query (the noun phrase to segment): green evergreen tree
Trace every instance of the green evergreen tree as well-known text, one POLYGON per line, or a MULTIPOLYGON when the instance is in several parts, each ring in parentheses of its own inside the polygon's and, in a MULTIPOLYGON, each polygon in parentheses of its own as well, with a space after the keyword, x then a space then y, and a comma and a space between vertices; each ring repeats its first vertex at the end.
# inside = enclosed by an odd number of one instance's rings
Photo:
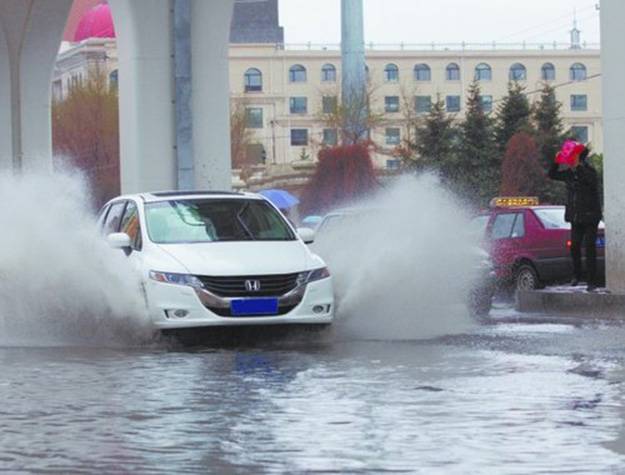
POLYGON ((507 144, 510 139, 518 131, 531 132, 530 119, 531 111, 529 102, 525 93, 525 88, 517 82, 510 82, 508 85, 508 94, 502 100, 497 109, 497 116, 495 128, 495 138, 499 151, 502 156, 505 152, 507 144))
MULTIPOLYGON (((545 173, 552 163, 562 144, 565 139, 564 129, 560 115, 562 105, 556 98, 555 91, 553 87, 545 83, 542 89, 540 97, 533 105, 532 110, 532 119, 534 130, 534 138, 539 151, 539 159, 541 166, 545 169, 545 173)), ((566 198, 566 190, 563 183, 552 181, 548 182, 540 194, 542 200, 550 203, 559 204, 563 203, 566 198)))
POLYGON ((498 150, 494 137, 494 122, 483 110, 480 97, 480 88, 478 82, 473 82, 470 87, 468 93, 466 115, 459 127, 460 131, 460 139, 457 149, 453 180, 457 184, 457 188, 462 195, 476 205, 485 206, 492 197, 496 195, 499 188, 501 164, 501 155, 498 150))
POLYGON ((424 119, 421 124, 416 127, 415 134, 415 142, 410 146, 416 153, 416 157, 414 161, 414 167, 418 170, 423 170, 425 169, 438 171, 445 182, 449 179, 449 174, 453 159, 454 145, 457 138, 457 131, 453 124, 454 117, 446 112, 444 102, 438 97, 431 109, 424 119))

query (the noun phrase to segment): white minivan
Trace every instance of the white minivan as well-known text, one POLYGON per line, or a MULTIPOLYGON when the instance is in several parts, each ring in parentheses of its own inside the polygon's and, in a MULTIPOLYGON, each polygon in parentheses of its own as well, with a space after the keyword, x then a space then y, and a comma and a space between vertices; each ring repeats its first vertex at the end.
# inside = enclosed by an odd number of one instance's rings
POLYGON ((334 301, 332 279, 323 260, 311 252, 306 244, 311 243, 315 234, 307 229, 296 230, 265 197, 250 193, 214 192, 155 192, 121 196, 110 201, 100 210, 98 226, 110 245, 124 252, 133 266, 141 275, 147 305, 152 322, 160 330, 212 326, 282 324, 328 325, 333 321, 334 301))

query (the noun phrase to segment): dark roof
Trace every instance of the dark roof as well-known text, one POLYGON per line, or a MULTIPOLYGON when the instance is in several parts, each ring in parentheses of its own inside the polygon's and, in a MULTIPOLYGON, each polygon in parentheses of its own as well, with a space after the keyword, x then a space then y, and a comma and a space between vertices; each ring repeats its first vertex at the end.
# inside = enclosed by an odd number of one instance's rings
POLYGON ((283 28, 279 25, 278 0, 236 0, 231 24, 230 37, 230 43, 259 43, 284 44, 284 35, 283 28))

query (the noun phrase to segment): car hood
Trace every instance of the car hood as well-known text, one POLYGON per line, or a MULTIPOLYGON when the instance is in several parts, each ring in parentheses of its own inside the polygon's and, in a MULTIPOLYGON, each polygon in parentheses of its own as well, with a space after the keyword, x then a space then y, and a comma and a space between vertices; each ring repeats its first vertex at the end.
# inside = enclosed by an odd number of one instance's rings
POLYGON ((157 245, 161 250, 172 257, 187 269, 189 273, 197 275, 226 276, 231 275, 254 275, 294 273, 312 269, 320 266, 318 261, 301 241, 279 241, 225 242, 157 245))

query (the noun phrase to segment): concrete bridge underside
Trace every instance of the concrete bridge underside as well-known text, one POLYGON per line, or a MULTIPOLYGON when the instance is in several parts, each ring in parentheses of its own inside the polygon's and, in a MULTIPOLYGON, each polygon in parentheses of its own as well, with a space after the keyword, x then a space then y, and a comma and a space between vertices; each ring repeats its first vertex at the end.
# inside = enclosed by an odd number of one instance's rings
MULTIPOLYGON (((122 191, 127 192, 178 188, 174 38, 174 3, 170 0, 110 0, 118 40, 119 58, 121 169, 122 191)), ((52 167, 50 102, 50 84, 53 67, 72 0, 0 0, 0 169, 18 172, 52 167)), ((231 185, 229 123, 228 43, 234 0, 183 0, 188 2, 190 13, 190 109, 191 137, 189 147, 192 151, 193 187, 205 189, 229 189, 231 185)))

